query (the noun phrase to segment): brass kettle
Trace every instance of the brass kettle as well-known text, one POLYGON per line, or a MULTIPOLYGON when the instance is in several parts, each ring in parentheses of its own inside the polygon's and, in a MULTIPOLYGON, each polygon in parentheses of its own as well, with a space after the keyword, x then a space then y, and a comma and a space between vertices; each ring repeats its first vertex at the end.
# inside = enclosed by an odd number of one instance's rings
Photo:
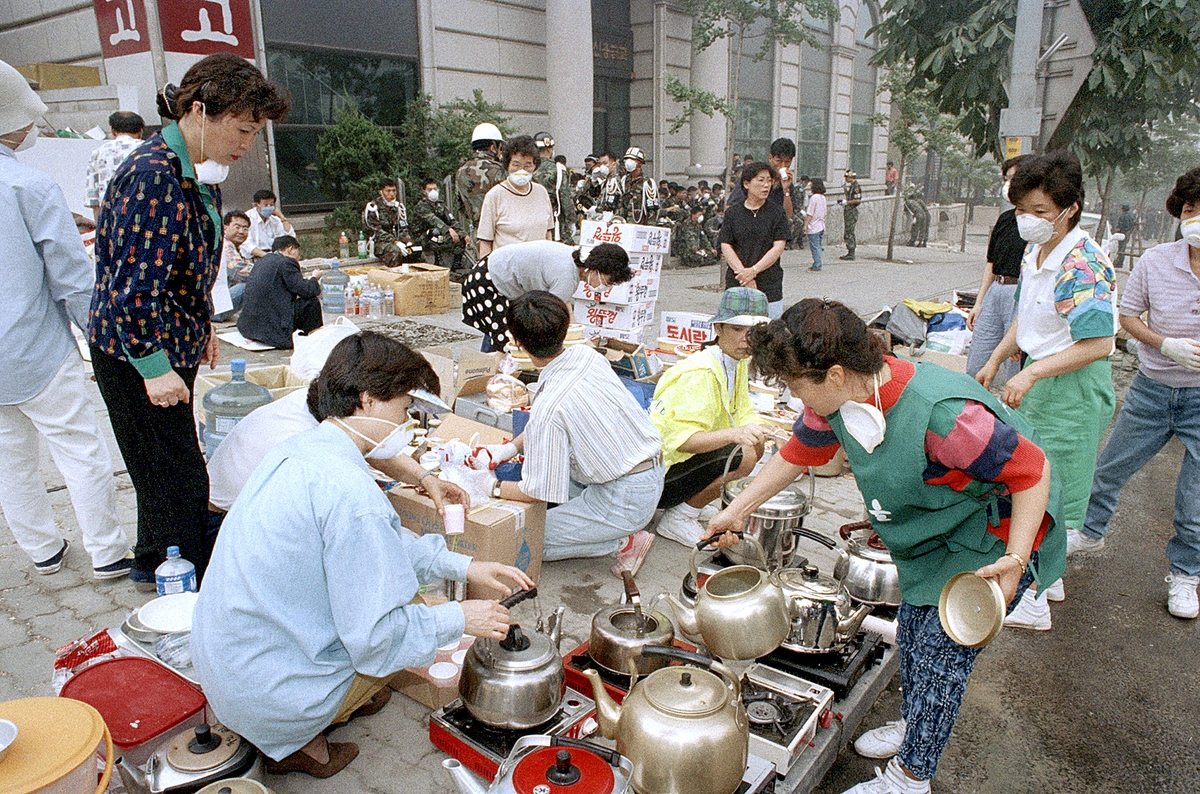
MULTIPOLYGON (((631 785, 636 794, 732 794, 740 784, 748 762, 749 727, 737 676, 723 665, 707 657, 672 647, 650 646, 641 648, 641 656, 669 657, 689 664, 658 669, 633 686, 620 706, 608 694, 597 671, 584 671, 592 685, 600 730, 606 738, 617 740, 617 751, 633 763, 631 785)), ((630 659, 630 673, 637 679, 636 661, 630 659)))

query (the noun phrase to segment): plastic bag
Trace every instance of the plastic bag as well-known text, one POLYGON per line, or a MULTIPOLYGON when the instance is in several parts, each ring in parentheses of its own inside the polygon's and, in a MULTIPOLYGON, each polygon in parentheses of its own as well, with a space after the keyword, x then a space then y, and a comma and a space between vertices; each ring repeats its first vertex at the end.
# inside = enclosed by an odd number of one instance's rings
POLYGON ((348 318, 341 316, 335 322, 317 329, 305 335, 298 331, 293 334, 293 352, 290 362, 290 367, 303 378, 314 379, 318 376, 330 352, 340 341, 359 332, 359 328, 348 318))
POLYGON ((502 413, 509 413, 514 410, 528 406, 530 402, 528 389, 522 382, 508 374, 497 374, 490 379, 486 388, 487 403, 492 410, 502 413))
POLYGON ((72 676, 89 666, 98 662, 114 658, 118 655, 119 650, 108 630, 102 630, 89 637, 79 639, 61 646, 55 652, 52 682, 54 694, 58 695, 65 684, 72 676))
POLYGON ((924 346, 928 350, 956 355, 961 355, 971 342, 972 332, 965 329, 960 330, 938 331, 929 333, 924 346))

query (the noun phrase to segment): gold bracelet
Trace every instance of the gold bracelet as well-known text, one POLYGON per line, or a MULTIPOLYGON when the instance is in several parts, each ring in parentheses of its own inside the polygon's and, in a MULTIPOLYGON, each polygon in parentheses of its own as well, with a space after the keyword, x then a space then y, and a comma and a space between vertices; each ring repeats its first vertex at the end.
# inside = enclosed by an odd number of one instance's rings
POLYGON ((1009 557, 1015 560, 1018 564, 1023 573, 1029 564, 1024 560, 1016 552, 1008 552, 1002 557, 1009 557))

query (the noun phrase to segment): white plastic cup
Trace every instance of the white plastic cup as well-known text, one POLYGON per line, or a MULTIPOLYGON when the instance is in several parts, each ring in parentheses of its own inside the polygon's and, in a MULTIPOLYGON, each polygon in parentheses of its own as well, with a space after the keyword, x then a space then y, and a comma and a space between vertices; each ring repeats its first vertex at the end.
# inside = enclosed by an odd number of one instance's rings
POLYGON ((459 504, 444 504, 444 527, 447 535, 463 534, 465 530, 465 513, 463 505, 459 504))

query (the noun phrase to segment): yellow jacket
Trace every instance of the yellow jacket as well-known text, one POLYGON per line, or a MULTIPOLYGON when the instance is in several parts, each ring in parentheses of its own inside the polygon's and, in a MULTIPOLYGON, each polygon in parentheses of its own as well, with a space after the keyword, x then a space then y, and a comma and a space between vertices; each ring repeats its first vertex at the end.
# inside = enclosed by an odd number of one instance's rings
POLYGON ((748 395, 748 358, 738 362, 732 399, 729 395, 724 369, 719 359, 720 350, 713 344, 679 362, 666 371, 658 383, 650 409, 650 418, 661 436, 664 460, 668 468, 691 457, 692 453, 681 452, 678 448, 697 432, 709 432, 745 425, 759 420, 748 395))

